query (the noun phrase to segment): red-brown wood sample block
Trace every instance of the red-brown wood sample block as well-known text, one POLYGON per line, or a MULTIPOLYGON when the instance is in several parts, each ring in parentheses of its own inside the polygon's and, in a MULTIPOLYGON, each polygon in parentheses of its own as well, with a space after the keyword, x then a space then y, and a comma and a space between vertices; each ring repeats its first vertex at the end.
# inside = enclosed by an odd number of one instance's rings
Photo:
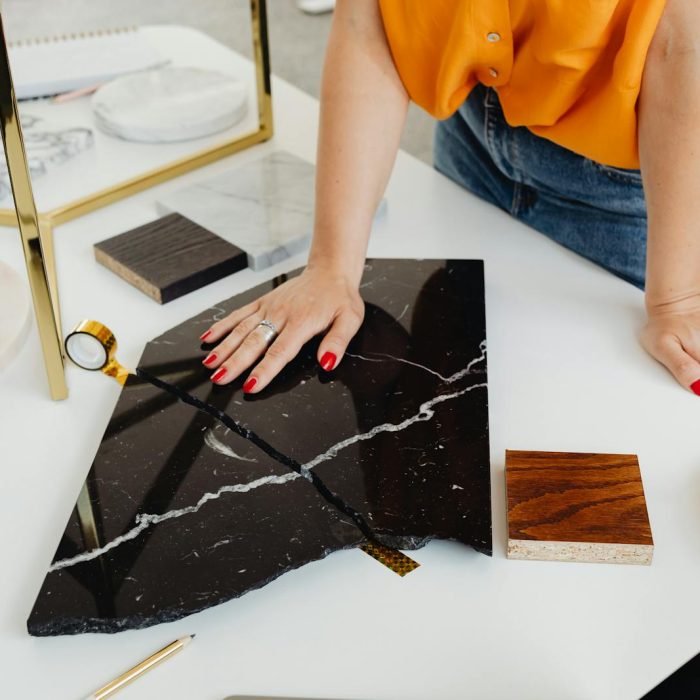
POLYGON ((513 559, 531 559, 555 561, 650 564, 653 552, 653 542, 638 460, 635 455, 520 451, 507 450, 506 455, 506 473, 508 540, 507 557, 513 559))

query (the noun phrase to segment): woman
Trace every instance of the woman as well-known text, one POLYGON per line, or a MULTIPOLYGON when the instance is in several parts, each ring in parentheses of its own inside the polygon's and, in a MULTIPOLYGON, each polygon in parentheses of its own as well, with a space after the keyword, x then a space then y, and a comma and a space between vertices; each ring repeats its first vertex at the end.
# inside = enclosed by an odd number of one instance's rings
POLYGON ((410 98, 441 119, 435 141, 435 167, 464 186, 570 248, 646 290, 647 323, 641 340, 649 353, 668 368, 682 386, 700 395, 700 41, 700 4, 683 0, 462 0, 339 0, 329 41, 322 85, 314 238, 305 272, 213 325, 201 338, 217 345, 204 362, 217 384, 227 384, 254 365, 243 386, 247 393, 261 392, 310 337, 323 332, 317 360, 326 372, 336 368, 363 319, 363 304, 358 291, 372 219, 394 162, 410 98), (270 329, 260 321, 270 322, 279 333, 269 347, 270 329))

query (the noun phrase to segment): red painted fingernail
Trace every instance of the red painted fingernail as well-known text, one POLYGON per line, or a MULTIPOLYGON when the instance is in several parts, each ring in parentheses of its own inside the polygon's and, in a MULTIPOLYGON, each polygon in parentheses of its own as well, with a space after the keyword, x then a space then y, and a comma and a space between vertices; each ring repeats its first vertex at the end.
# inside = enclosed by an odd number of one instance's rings
POLYGON ((250 393, 257 383, 257 378, 253 377, 251 377, 244 383, 243 388, 244 393, 250 393))
POLYGON ((203 364, 208 366, 212 364, 216 361, 218 357, 216 353, 211 353, 203 360, 203 364))
POLYGON ((334 353, 330 352, 326 352, 322 357, 320 363, 322 368, 326 371, 331 371, 334 367, 337 361, 337 357, 334 353))
POLYGON ((211 381, 216 382, 220 381, 226 374, 227 373, 227 369, 223 367, 213 374, 211 378, 211 381))
POLYGON ((204 341, 212 334, 212 330, 208 330, 200 336, 200 340, 204 341))
POLYGON ((700 379, 698 379, 692 384, 690 388, 695 394, 700 396, 700 379))

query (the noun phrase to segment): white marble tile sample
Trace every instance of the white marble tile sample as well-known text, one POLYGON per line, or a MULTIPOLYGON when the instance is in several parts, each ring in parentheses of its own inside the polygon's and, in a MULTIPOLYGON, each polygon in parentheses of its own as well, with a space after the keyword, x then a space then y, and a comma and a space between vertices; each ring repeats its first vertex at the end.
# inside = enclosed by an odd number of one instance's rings
MULTIPOLYGON (((226 240, 247 253, 249 267, 255 270, 262 270, 302 251, 309 245, 313 224, 315 169, 313 165, 284 151, 278 151, 263 158, 232 169, 210 179, 176 192, 157 202, 159 214, 178 213, 226 240)), ((382 216, 387 204, 383 199, 376 216, 382 216)))
POLYGON ((213 178, 176 192, 157 203, 160 215, 177 212, 247 252, 249 266, 255 270, 264 269, 305 249, 309 244, 312 228, 315 166, 286 152, 278 151, 260 159, 232 169, 213 178))

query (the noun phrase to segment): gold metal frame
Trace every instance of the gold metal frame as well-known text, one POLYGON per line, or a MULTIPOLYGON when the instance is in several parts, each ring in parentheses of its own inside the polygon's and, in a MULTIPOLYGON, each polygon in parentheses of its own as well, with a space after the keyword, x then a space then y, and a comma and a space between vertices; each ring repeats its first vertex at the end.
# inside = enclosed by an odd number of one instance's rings
POLYGON ((272 138, 273 124, 266 0, 250 0, 259 123, 256 131, 175 161, 44 213, 38 214, 33 195, 9 63, 7 45, 0 12, 0 124, 16 210, 0 209, 0 225, 20 227, 29 277, 52 399, 65 399, 68 393, 64 375, 62 340, 56 273, 53 252, 53 231, 55 227, 78 217, 272 138))
POLYGON ((1 14, 0 17, 0 128, 15 206, 14 223, 19 227, 48 378, 51 397, 55 400, 65 399, 68 393, 64 372, 61 330, 51 229, 41 227, 35 204, 10 68, 1 14))

